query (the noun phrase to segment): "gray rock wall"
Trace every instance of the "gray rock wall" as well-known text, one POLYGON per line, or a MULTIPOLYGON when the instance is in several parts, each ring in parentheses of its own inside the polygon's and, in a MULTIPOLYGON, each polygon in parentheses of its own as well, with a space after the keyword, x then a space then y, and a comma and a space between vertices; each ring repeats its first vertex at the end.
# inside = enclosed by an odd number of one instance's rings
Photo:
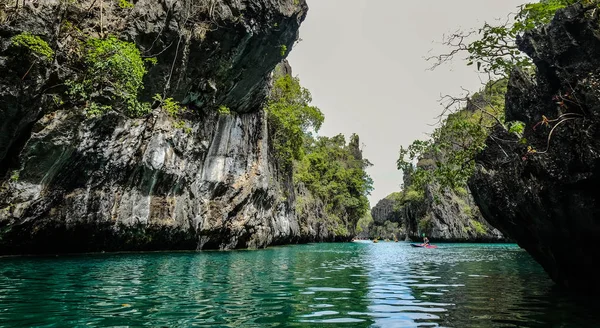
MULTIPOLYGON (((394 235, 399 239, 418 241, 422 240, 423 233, 432 241, 456 242, 505 242, 506 240, 500 231, 489 224, 481 215, 470 194, 466 189, 463 195, 451 190, 440 190, 438 186, 429 185, 426 189, 425 198, 413 200, 402 199, 402 193, 393 194, 381 200, 372 208, 371 212, 374 222, 370 231, 375 234, 388 236, 394 235)), ((377 238, 373 234, 370 238, 377 238)))
POLYGON ((230 1, 136 1, 132 9, 117 8, 115 2, 105 1, 102 29, 134 42, 144 55, 157 57, 159 63, 146 74, 140 100, 147 101, 156 93, 169 95, 185 104, 189 110, 177 121, 158 106, 150 115, 133 119, 114 111, 93 119, 85 116, 83 107, 58 107, 52 103, 53 95, 61 93, 60 82, 79 73, 66 65, 69 38, 59 32, 66 19, 77 23, 86 34, 100 36, 100 14, 92 1, 64 2, 46 0, 6 11, 8 19, 0 24, 0 70, 7 73, 0 77, 0 218, 0 254, 136 250, 257 248, 275 244, 330 239, 332 235, 317 220, 296 216, 292 197, 285 197, 283 190, 293 190, 272 163, 266 117, 261 108, 267 94, 273 69, 293 47, 299 26, 306 14, 307 6, 303 0, 276 1, 262 0, 230 1), (34 65, 25 78, 10 45, 10 38, 25 30, 46 39, 57 54, 52 62, 34 65), (222 105, 231 108, 232 115, 218 114, 215 109, 222 105))

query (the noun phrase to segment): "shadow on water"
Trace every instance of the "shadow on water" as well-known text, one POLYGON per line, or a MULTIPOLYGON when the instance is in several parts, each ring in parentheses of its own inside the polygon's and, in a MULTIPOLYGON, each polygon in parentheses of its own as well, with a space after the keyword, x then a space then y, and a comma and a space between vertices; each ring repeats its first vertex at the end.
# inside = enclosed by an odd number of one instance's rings
POLYGON ((112 326, 197 327, 526 327, 599 327, 597 303, 572 297, 555 288, 541 268, 523 251, 514 245, 490 245, 444 244, 437 249, 412 248, 406 243, 367 243, 323 244, 281 247, 258 251, 209 252, 93 255, 50 258, 0 258, 0 327, 112 326))

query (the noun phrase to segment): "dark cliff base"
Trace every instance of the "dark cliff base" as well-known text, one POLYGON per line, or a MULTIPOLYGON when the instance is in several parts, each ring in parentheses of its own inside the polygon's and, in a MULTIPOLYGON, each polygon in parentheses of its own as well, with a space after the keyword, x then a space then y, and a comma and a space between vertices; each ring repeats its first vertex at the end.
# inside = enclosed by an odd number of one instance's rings
POLYGON ((183 230, 169 229, 164 227, 122 226, 115 230, 113 224, 82 224, 67 228, 66 226, 39 227, 39 232, 29 232, 31 228, 21 227, 14 233, 10 232, 10 227, 0 227, 0 255, 15 254, 51 254, 89 252, 142 251, 169 250, 195 250, 198 246, 198 241, 196 235, 183 230), (2 243, 1 240, 8 240, 8 243, 2 243), (3 229, 8 231, 2 232, 3 229))
POLYGON ((600 282, 595 275, 596 263, 600 256, 600 190, 600 43, 597 10, 585 10, 580 4, 559 11, 548 26, 528 33, 518 42, 519 48, 527 53, 538 67, 535 79, 517 70, 512 74, 506 100, 506 121, 518 120, 525 122, 527 127, 524 136, 528 143, 522 145, 515 135, 499 129, 488 139, 487 148, 477 159, 478 167, 476 173, 469 182, 474 197, 485 218, 529 252, 544 268, 555 282, 572 290, 587 292, 600 291, 600 282), (537 152, 528 151, 527 145, 537 152), (550 120, 546 125, 543 116, 550 120))
MULTIPOLYGON (((121 225, 117 227, 108 224, 81 224, 69 227, 59 225, 52 227, 20 227, 12 232, 9 225, 0 226, 0 255, 37 255, 91 253, 102 252, 132 252, 221 250, 226 249, 221 243, 215 242, 202 243, 203 238, 199 238, 195 233, 181 229, 168 228, 163 226, 147 226, 142 224, 130 226, 121 225)), ((308 237, 283 238, 272 241, 269 246, 273 246, 293 244, 304 244, 314 242, 349 242, 351 238, 345 237, 316 238, 308 237)), ((231 232, 223 231, 221 236, 211 236, 210 240, 218 241, 227 239, 231 232)), ((243 235, 242 242, 237 243, 237 247, 227 249, 247 249, 250 245, 243 243, 243 235)))

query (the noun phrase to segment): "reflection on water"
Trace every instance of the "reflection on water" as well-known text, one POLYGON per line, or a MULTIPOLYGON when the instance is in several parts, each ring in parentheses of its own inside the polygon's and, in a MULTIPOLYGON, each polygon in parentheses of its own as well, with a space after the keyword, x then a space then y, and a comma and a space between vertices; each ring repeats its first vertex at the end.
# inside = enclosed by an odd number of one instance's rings
POLYGON ((600 326, 595 306, 586 301, 579 302, 557 292, 539 266, 523 251, 513 245, 485 245, 441 244, 439 249, 412 248, 406 243, 380 243, 321 244, 273 248, 259 251, 130 254, 45 258, 0 258, 0 327, 117 326, 186 327, 194 326, 213 327, 429 327, 546 327, 550 325, 561 327, 600 326))

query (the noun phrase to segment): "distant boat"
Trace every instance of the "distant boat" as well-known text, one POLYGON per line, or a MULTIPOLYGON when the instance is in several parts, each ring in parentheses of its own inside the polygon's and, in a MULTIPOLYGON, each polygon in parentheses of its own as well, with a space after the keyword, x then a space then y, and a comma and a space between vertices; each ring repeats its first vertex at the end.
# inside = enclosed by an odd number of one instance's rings
POLYGON ((437 246, 433 245, 417 244, 409 244, 413 247, 428 248, 437 248, 437 246))

